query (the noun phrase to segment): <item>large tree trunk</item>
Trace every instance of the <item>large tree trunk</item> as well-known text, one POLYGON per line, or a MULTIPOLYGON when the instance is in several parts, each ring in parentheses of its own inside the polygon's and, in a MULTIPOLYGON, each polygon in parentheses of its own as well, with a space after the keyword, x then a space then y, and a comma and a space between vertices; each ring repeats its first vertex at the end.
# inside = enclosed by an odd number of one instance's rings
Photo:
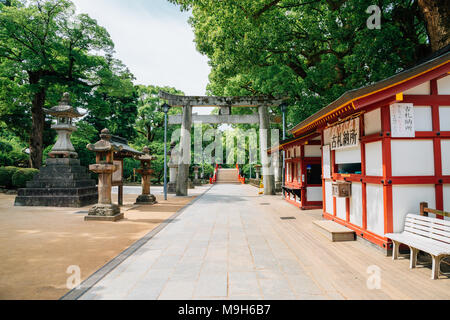
POLYGON ((428 34, 433 52, 437 51, 450 44, 450 7, 447 0, 418 0, 419 7, 424 17, 428 34))
POLYGON ((30 84, 34 86, 34 94, 32 102, 32 107, 31 111, 32 115, 32 127, 30 135, 30 164, 32 168, 38 169, 42 166, 43 146, 43 136, 45 121, 45 115, 43 109, 45 101, 46 95, 46 88, 38 85, 41 77, 40 73, 33 72, 29 72, 29 78, 30 84))

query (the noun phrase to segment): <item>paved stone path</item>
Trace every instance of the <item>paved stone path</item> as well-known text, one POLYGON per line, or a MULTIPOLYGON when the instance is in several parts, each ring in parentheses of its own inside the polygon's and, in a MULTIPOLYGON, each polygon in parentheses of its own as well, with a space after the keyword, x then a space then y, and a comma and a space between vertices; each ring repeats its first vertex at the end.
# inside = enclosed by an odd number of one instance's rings
MULTIPOLYGON (((270 197, 257 196, 257 188, 241 185, 216 185, 187 209, 174 221, 83 295, 80 299, 141 299, 145 300, 162 299, 326 299, 330 298, 304 270, 297 256, 283 238, 282 232, 276 228, 269 218, 271 214, 270 197)), ((285 206, 286 210, 292 215, 299 210, 282 201, 277 201, 277 205, 285 206)))

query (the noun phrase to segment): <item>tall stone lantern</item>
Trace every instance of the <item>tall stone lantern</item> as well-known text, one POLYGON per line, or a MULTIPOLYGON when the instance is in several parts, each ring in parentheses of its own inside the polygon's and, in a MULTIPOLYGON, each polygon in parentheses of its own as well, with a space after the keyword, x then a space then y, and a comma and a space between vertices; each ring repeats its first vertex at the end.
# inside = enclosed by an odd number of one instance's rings
POLYGON ((73 119, 79 118, 83 116, 83 114, 79 113, 76 109, 70 106, 70 98, 69 93, 64 93, 59 105, 49 109, 44 109, 45 113, 54 117, 57 119, 57 123, 50 127, 57 132, 58 138, 49 155, 52 158, 78 158, 78 155, 75 151, 70 139, 73 132, 77 130, 77 128, 73 123, 73 119))
POLYGON ((150 193, 151 179, 151 174, 154 172, 150 168, 151 161, 156 159, 155 157, 150 155, 149 152, 150 152, 148 147, 144 147, 143 151, 144 155, 138 157, 135 159, 140 160, 141 164, 141 168, 136 171, 141 174, 142 178, 142 194, 136 199, 136 204, 145 205, 152 205, 157 203, 155 196, 150 193))
POLYGON ((87 149, 96 153, 96 164, 90 165, 89 170, 98 174, 98 192, 99 196, 98 200, 98 204, 93 207, 89 210, 89 215, 85 217, 86 221, 98 220, 103 221, 117 221, 123 219, 124 214, 120 212, 120 208, 116 205, 112 203, 111 195, 112 187, 112 174, 118 170, 118 166, 113 163, 114 159, 114 152, 121 151, 121 147, 117 147, 111 143, 111 135, 108 129, 103 129, 100 136, 101 140, 94 144, 88 144, 87 149))
POLYGON ((70 139, 71 134, 78 129, 73 122, 73 120, 82 116, 75 107, 70 106, 70 97, 68 93, 64 93, 60 103, 56 106, 49 109, 44 109, 45 113, 56 118, 56 124, 52 125, 52 129, 56 130, 58 137, 57 141, 46 160, 46 164, 40 170, 39 174, 35 175, 32 181, 27 182, 26 188, 20 189, 15 201, 15 206, 35 206, 58 207, 75 207, 77 208, 95 204, 98 198, 96 183, 91 177, 86 168, 82 166, 70 139))
POLYGON ((194 186, 201 186, 202 184, 201 180, 199 178, 199 171, 200 167, 198 166, 194 166, 194 186))
POLYGON ((260 165, 255 165, 256 176, 256 180, 258 180, 258 182, 261 178, 261 172, 262 166, 260 165))

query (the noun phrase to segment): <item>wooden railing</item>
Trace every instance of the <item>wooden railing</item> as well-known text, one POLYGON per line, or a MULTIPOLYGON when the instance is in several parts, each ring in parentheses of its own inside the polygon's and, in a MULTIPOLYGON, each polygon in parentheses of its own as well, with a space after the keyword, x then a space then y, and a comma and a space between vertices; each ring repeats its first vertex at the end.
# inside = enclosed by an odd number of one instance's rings
POLYGON ((428 203, 424 202, 420 204, 420 214, 421 216, 425 216, 427 217, 430 213, 439 216, 446 217, 450 217, 450 213, 448 212, 438 210, 434 209, 428 208, 428 203))

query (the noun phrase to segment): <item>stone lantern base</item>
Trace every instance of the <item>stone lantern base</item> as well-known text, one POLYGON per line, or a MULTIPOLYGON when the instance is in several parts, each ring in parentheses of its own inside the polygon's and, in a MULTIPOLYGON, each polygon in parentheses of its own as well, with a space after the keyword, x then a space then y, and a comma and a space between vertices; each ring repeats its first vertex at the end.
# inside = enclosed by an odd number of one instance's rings
POLYGON ((98 201, 98 193, 96 185, 96 181, 92 179, 85 167, 81 166, 79 159, 63 158, 49 158, 46 162, 46 166, 41 168, 40 172, 35 176, 33 180, 27 183, 27 188, 19 189, 18 194, 15 200, 15 206, 31 206, 54 207, 73 207, 78 208, 94 204, 98 201))
POLYGON ((97 204, 89 210, 89 215, 85 217, 85 221, 103 221, 114 222, 120 220, 124 218, 124 213, 120 213, 120 209, 117 205, 113 204, 97 204))
POLYGON ((188 182, 188 188, 191 189, 195 189, 195 186, 191 179, 189 179, 188 182))
POLYGON ((140 195, 137 199, 135 204, 138 205, 153 205, 158 203, 155 196, 150 194, 151 195, 140 195))

